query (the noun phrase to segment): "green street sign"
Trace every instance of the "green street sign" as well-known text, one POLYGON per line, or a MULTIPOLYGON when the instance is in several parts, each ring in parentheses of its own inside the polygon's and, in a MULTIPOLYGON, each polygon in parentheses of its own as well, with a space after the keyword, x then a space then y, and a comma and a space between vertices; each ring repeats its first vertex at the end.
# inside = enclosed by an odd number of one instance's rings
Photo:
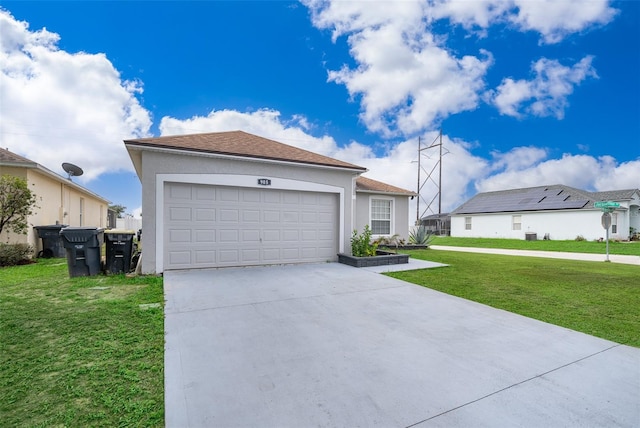
POLYGON ((611 209, 620 207, 620 204, 616 202, 608 201, 600 201, 594 203, 594 207, 596 208, 607 209, 611 209))

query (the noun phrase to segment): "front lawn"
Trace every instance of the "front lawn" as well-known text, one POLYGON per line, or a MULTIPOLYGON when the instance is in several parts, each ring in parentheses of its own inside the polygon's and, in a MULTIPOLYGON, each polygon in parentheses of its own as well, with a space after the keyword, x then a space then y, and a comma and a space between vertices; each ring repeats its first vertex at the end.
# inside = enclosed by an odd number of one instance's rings
POLYGON ((0 269, 0 412, 3 426, 32 426, 36 427, 65 426, 129 426, 162 427, 164 423, 163 351, 164 347, 162 278, 150 276, 127 278, 123 275, 69 278, 65 259, 42 259, 35 264, 0 269))
POLYGON ((391 273, 387 275, 453 295, 620 343, 640 348, 640 267, 634 265, 581 261, 470 253, 435 250, 417 250, 408 252, 415 258, 448 264, 448 267, 391 273))
MULTIPOLYGON (((473 247, 527 250, 570 252, 606 254, 606 242, 565 240, 543 240, 529 241, 522 239, 469 238, 442 236, 435 236, 430 245, 473 247)), ((633 255, 640 256, 640 241, 627 241, 625 242, 609 241, 609 254, 626 255, 633 255)))

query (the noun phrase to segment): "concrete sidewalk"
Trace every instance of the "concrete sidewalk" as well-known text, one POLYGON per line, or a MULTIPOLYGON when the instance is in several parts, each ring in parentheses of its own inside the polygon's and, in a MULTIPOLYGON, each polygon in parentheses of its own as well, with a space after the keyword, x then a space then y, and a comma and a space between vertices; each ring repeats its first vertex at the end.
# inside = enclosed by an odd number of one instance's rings
MULTIPOLYGON (((489 248, 481 248, 465 247, 449 246, 433 245, 428 248, 435 250, 457 251, 477 253, 509 255, 548 258, 553 258, 588 261, 599 261, 604 262, 606 258, 606 254, 596 254, 580 253, 560 252, 546 251, 524 250, 497 249, 489 248)), ((622 255, 615 255, 609 254, 609 261, 615 263, 640 265, 640 256, 622 255)))
POLYGON ((335 263, 212 270, 174 271, 165 272, 165 395, 167 427, 439 427, 563 426, 568 427, 640 427, 640 349, 618 344, 455 297, 372 272, 335 263))

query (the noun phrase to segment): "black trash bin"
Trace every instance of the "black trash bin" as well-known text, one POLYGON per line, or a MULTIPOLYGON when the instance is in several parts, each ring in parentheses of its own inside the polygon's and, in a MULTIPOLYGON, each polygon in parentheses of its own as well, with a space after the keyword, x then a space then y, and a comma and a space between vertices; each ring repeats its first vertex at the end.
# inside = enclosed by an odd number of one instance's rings
POLYGON ((105 270, 107 274, 127 273, 131 271, 131 266, 133 251, 133 239, 137 232, 130 230, 120 230, 112 229, 104 232, 104 237, 106 249, 106 255, 105 270))
POLYGON ((60 230, 68 225, 58 225, 35 226, 34 228, 42 242, 42 250, 38 253, 38 257, 49 258, 53 257, 58 258, 65 257, 66 252, 60 235, 60 230))
POLYGON ((103 243, 104 235, 104 229, 98 228, 76 227, 68 227, 61 229, 60 234, 66 251, 69 273, 70 277, 85 276, 93 276, 99 274, 101 270, 101 247, 103 243))

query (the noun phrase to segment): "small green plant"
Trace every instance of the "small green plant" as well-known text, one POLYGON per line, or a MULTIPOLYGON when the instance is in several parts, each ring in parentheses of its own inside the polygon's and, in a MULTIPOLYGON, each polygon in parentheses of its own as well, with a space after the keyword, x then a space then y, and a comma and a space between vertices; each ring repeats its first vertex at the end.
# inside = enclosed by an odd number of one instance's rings
POLYGON ((27 244, 8 244, 0 243, 0 267, 9 266, 13 266, 27 263, 31 261, 31 256, 33 253, 33 248, 27 244))
POLYGON ((371 239, 372 232, 368 225, 365 225, 364 229, 362 234, 358 234, 357 230, 354 230, 352 235, 351 240, 352 255, 356 257, 368 257, 375 256, 377 251, 378 243, 376 242, 372 242, 371 239))
POLYGON ((575 241, 585 241, 585 239, 582 235, 578 235, 577 237, 576 235, 575 241))
POLYGON ((411 230, 409 234, 409 241, 411 244, 422 245, 429 245, 433 239, 433 233, 427 229, 424 225, 420 225, 420 226, 411 230))

